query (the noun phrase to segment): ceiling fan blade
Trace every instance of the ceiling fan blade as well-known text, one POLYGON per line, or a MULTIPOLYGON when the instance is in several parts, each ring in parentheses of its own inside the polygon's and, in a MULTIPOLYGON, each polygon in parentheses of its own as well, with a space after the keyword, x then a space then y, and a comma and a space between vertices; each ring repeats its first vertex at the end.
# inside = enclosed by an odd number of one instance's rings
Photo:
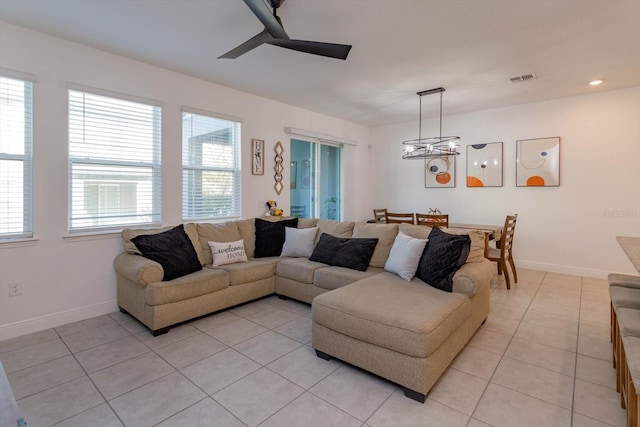
POLYGON ((234 59, 247 52, 263 44, 263 43, 267 43, 273 39, 270 33, 265 29, 260 33, 228 52, 218 57, 218 59, 223 58, 234 59))
POLYGON ((282 26, 271 12, 263 0, 244 0, 245 3, 262 23, 267 31, 275 38, 282 39, 289 39, 289 37, 282 26))
POLYGON ((298 51, 322 56, 345 60, 347 57, 352 46, 348 45, 301 40, 275 38, 264 43, 266 43, 298 51))

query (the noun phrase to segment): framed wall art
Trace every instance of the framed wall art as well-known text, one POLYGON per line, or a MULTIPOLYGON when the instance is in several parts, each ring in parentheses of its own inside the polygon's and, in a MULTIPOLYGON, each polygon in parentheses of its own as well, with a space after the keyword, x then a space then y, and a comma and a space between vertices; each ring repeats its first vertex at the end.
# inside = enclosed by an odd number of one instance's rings
POLYGON ((475 144, 467 146, 467 187, 503 187, 503 142, 495 142, 493 143, 475 144))
POLYGON ((455 156, 441 156, 439 157, 434 157, 425 159, 425 188, 451 188, 455 187, 455 156))
POLYGON ((560 137, 537 138, 536 139, 518 140, 516 143, 516 185, 519 187, 554 187, 560 185, 560 137))
POLYGON ((252 139, 252 175, 264 175, 264 141, 257 139, 252 139))

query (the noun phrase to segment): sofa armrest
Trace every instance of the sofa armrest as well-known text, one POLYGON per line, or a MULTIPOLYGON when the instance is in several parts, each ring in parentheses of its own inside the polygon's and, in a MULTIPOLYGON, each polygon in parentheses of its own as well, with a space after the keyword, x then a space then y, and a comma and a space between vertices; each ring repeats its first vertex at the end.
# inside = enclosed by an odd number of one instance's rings
POLYGON ((474 295, 484 287, 489 286, 494 273, 494 267, 493 263, 486 259, 480 262, 473 262, 465 263, 455 274, 453 278, 452 292, 456 292, 465 294, 471 297, 474 295))
POLYGON ((144 287, 149 284, 162 281, 164 276, 164 271, 161 265, 154 261, 139 255, 125 253, 121 253, 114 259, 114 266, 118 274, 121 274, 131 281, 144 287))

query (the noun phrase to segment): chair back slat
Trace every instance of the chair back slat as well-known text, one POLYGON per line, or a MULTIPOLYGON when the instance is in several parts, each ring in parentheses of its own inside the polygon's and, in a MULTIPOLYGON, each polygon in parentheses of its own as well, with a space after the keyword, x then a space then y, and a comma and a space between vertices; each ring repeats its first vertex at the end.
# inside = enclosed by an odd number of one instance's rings
POLYGON ((413 213, 396 213, 386 212, 386 223, 402 223, 415 224, 414 215, 413 213))
POLYGON ((373 209, 374 217, 374 222, 377 223, 386 223, 386 219, 387 209, 373 209))
POLYGON ((449 214, 424 214, 416 213, 416 220, 418 225, 425 225, 431 227, 435 226, 442 227, 448 227, 449 223, 449 214))

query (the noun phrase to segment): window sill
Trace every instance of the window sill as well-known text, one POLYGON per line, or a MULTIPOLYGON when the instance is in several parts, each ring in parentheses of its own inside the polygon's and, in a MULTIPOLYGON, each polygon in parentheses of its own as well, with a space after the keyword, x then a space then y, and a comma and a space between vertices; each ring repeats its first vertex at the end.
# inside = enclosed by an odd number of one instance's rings
POLYGON ((96 240, 113 239, 121 237, 121 231, 110 231, 108 232, 97 232, 77 233, 64 235, 63 238, 65 242, 88 241, 96 240))
POLYGON ((0 240, 0 249, 8 249, 13 248, 26 247, 35 246, 39 240, 34 238, 24 238, 20 239, 14 239, 0 240))

